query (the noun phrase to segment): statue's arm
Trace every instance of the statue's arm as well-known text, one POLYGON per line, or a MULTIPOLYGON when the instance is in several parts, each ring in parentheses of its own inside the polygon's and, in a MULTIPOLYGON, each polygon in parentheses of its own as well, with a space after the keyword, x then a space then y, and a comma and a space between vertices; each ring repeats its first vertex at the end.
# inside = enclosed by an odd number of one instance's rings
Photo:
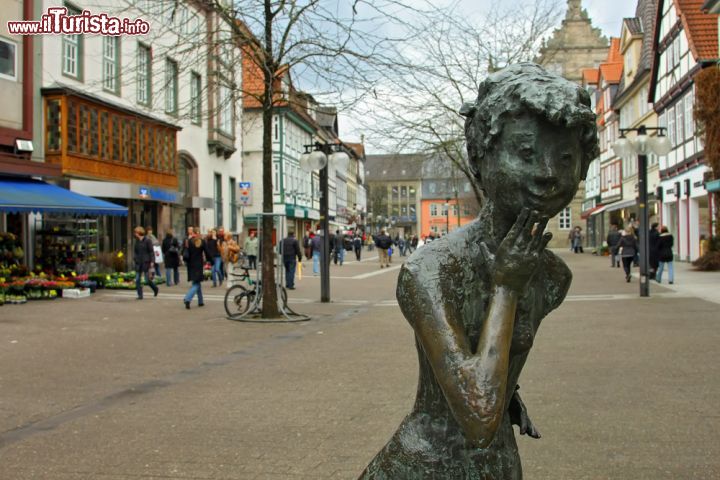
POLYGON ((466 335, 459 328, 460 322, 449 322, 443 299, 437 282, 422 282, 414 268, 403 266, 397 283, 401 309, 413 328, 456 420, 469 440, 480 447, 485 447, 491 442, 502 420, 507 384, 509 354, 518 294, 503 286, 496 286, 483 327, 477 354, 472 354, 466 335))
POLYGON ((421 272, 417 264, 402 268, 398 284, 398 296, 403 313, 413 327, 455 418, 469 441, 480 447, 486 447, 492 441, 504 415, 510 352, 515 316, 519 295, 534 272, 540 253, 550 239, 549 235, 542 235, 547 219, 542 219, 537 229, 532 228, 538 222, 537 213, 525 210, 520 216, 495 255, 485 252, 494 262, 492 297, 483 325, 476 353, 472 354, 467 338, 459 328, 460 322, 449 323, 438 281, 421 272))

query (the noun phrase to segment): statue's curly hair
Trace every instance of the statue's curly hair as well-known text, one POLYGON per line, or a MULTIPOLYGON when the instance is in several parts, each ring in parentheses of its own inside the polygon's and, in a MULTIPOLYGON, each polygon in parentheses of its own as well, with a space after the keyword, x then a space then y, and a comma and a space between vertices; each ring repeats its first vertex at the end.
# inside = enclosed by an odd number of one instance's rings
POLYGON ((539 65, 531 63, 521 63, 510 66, 487 77, 480 85, 477 100, 473 103, 466 103, 460 110, 461 115, 466 116, 465 129, 470 168, 482 185, 480 165, 501 133, 505 122, 512 121, 513 116, 525 112, 530 112, 546 119, 553 124, 563 127, 579 127, 583 155, 581 169, 583 180, 591 161, 599 155, 596 116, 592 110, 589 94, 580 86, 554 74, 548 72, 539 65))

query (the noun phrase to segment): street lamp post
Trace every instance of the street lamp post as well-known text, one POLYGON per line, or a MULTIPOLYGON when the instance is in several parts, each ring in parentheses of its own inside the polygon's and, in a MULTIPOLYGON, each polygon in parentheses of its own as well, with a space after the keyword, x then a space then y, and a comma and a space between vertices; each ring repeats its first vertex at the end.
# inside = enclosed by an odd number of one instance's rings
POLYGON ((330 303, 330 269, 329 254, 330 250, 329 239, 330 235, 329 222, 329 164, 333 163, 336 168, 346 168, 350 157, 341 150, 341 145, 316 142, 314 144, 304 145, 305 152, 300 159, 300 168, 309 173, 315 170, 319 171, 320 193, 320 222, 323 235, 321 247, 320 263, 321 289, 321 303, 330 303))
POLYGON ((649 297, 649 234, 647 200, 647 154, 651 152, 659 156, 666 155, 673 148, 665 132, 665 127, 647 127, 643 125, 636 128, 620 128, 621 137, 612 146, 615 154, 621 157, 629 157, 637 153, 638 163, 638 187, 639 191, 638 202, 638 210, 640 218, 640 230, 639 234, 640 254, 640 297, 649 297), (625 137, 626 133, 632 131, 637 133, 635 140, 630 140, 625 137), (658 136, 649 138, 646 131, 653 130, 658 132, 658 136))

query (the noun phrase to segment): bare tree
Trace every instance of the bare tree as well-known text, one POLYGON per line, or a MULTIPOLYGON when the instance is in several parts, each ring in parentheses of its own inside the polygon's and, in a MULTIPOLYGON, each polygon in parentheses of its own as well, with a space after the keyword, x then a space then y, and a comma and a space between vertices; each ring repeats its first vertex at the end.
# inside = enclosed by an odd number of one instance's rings
MULTIPOLYGON (((425 152, 442 156, 468 179, 474 178, 468 166, 464 137, 464 118, 458 113, 462 104, 476 99, 479 85, 487 74, 511 64, 531 60, 536 56, 543 38, 549 34, 557 23, 561 10, 558 0, 528 0, 510 5, 497 0, 489 8, 486 15, 481 18, 466 18, 454 9, 439 10, 414 26, 413 40, 404 48, 395 73, 375 88, 373 100, 362 116, 369 121, 363 126, 371 132, 370 141, 375 147, 384 150, 425 152)), ((476 198, 481 202, 481 194, 475 183, 471 182, 476 198)))
MULTIPOLYGON (((407 38, 409 22, 418 20, 425 12, 398 0, 126 0, 118 9, 144 13, 147 18, 162 18, 161 22, 153 22, 153 38, 176 57, 188 58, 188 63, 179 60, 178 64, 207 63, 216 66, 213 79, 208 79, 206 88, 213 89, 223 82, 232 89, 233 99, 220 98, 213 92, 208 92, 209 103, 204 112, 210 120, 230 101, 234 104, 241 96, 254 98, 262 109, 262 171, 263 213, 273 212, 272 138, 273 118, 278 105, 292 105, 302 109, 314 108, 300 90, 311 92, 318 105, 328 104, 342 110, 366 98, 373 88, 394 69, 399 47, 407 38), (242 86, 235 80, 242 61, 232 54, 235 47, 240 49, 244 58, 243 66, 251 68, 257 82, 242 86), (287 89, 283 84, 291 72, 300 85, 287 89), (192 36, 197 30, 198 17, 206 34, 192 36), (221 61, 233 57, 233 62, 221 61)), ((272 239, 272 217, 266 216, 263 221, 262 254, 263 318, 278 317, 272 239)), ((189 112, 192 108, 180 108, 180 112, 189 112)), ((109 0, 96 0, 103 4, 109 0)))

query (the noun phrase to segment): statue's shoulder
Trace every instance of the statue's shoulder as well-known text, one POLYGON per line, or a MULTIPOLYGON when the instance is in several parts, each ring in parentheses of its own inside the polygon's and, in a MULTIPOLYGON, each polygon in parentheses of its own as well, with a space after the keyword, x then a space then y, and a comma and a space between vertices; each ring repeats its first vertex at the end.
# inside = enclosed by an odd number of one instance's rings
POLYGON ((450 233, 419 248, 405 261, 403 268, 415 273, 421 271, 427 274, 438 273, 447 267, 459 264, 466 265, 475 264, 479 255, 479 244, 481 240, 479 233, 479 225, 475 221, 454 230, 450 233))
POLYGON ((547 249, 543 253, 542 260, 544 268, 542 269, 543 275, 542 281, 546 288, 546 297, 551 310, 557 309, 564 300, 572 282, 572 272, 565 262, 559 256, 547 249))

